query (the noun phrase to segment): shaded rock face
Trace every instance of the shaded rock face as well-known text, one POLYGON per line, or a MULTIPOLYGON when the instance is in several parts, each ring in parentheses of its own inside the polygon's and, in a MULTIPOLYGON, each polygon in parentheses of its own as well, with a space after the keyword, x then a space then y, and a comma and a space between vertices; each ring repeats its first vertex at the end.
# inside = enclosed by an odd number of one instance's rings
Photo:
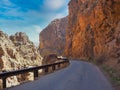
MULTIPOLYGON (((34 46, 33 44, 28 38, 25 33, 17 33, 14 35, 9 37, 9 36, 1 31, 0 32, 0 72, 3 71, 8 71, 20 69, 29 67, 41 65, 42 61, 42 58, 37 51, 37 50, 34 46)), ((18 81, 18 76, 11 77, 7 79, 7 86, 10 86, 18 84, 22 81, 22 75, 19 75, 19 79, 18 81)), ((24 77, 25 79, 23 80, 28 80, 30 79, 28 74, 26 75, 25 73, 24 77)))
POLYGON ((67 22, 67 17, 61 19, 57 19, 51 22, 40 34, 40 43, 39 47, 40 53, 42 56, 46 56, 52 53, 59 55, 61 55, 63 53, 66 40, 65 36, 66 37, 67 22))
POLYGON ((56 54, 51 54, 49 55, 45 57, 44 56, 43 64, 52 64, 58 61, 57 56, 56 54))
POLYGON ((69 10, 68 23, 68 27, 66 39, 66 47, 65 52, 66 56, 71 56, 77 58, 86 59, 105 60, 109 61, 109 64, 112 63, 110 64, 114 63, 114 64, 118 62, 120 58, 120 0, 71 0, 69 4, 69 10))

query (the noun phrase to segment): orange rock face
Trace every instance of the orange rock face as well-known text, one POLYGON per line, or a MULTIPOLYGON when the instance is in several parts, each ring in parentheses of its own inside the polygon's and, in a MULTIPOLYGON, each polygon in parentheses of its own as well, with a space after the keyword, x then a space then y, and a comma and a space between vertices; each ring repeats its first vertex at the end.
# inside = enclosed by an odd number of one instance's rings
POLYGON ((101 59, 113 61, 114 59, 114 63, 118 63, 118 62, 120 59, 120 0, 71 0, 69 4, 69 8, 68 25, 69 25, 68 27, 66 39, 66 47, 65 52, 66 56, 71 56, 76 58, 87 59, 93 59, 97 60, 101 59))

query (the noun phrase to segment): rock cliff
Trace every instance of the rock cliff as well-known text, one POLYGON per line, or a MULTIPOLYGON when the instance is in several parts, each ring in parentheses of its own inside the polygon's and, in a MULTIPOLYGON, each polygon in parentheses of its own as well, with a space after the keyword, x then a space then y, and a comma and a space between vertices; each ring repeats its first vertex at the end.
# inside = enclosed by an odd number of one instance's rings
POLYGON ((69 8, 68 25, 66 40, 66 44, 65 53, 66 56, 70 56, 75 58, 88 59, 97 60, 102 62, 103 61, 104 61, 109 64, 109 65, 114 67, 116 64, 119 68, 120 62, 119 64, 120 60, 120 0, 71 0, 69 4, 69 8))
POLYGON ((19 52, 20 56, 22 56, 25 61, 24 63, 26 67, 30 66, 31 65, 37 66, 42 64, 41 63, 42 58, 38 52, 36 47, 34 46, 33 42, 30 41, 28 37, 25 33, 19 32, 21 33, 17 33, 14 35, 10 36, 11 41, 13 42, 15 46, 17 51, 19 52))
MULTIPOLYGON (((5 71, 17 70, 18 69, 30 67, 35 66, 41 65, 42 61, 42 57, 38 54, 37 49, 35 48, 33 44, 28 38, 25 33, 17 33, 14 35, 9 37, 9 36, 1 31, 0 32, 0 72, 5 71)), ((8 87, 14 85, 19 84, 23 79, 22 77, 24 76, 24 80, 29 80, 31 79, 30 74, 24 74, 26 75, 22 75, 11 77, 7 79, 7 85, 8 87), (19 78, 19 80, 17 79, 19 78)))
POLYGON ((57 19, 51 22, 40 34, 40 44, 39 46, 40 54, 43 56, 53 53, 59 55, 61 55, 63 53, 66 40, 65 36, 66 37, 67 22, 67 17, 64 18, 60 19, 57 19))

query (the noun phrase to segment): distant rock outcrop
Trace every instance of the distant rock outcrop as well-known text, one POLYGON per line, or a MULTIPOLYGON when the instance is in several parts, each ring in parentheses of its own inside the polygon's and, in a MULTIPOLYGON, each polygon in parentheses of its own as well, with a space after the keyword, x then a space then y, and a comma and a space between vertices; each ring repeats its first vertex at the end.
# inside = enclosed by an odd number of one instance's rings
POLYGON ((101 62, 104 61, 110 65, 112 67, 116 66, 117 67, 119 68, 120 63, 117 62, 120 62, 120 0, 71 0, 69 4, 69 8, 68 25, 67 36, 66 43, 66 47, 65 52, 66 56, 68 56, 76 58, 87 59, 96 60, 101 62))
POLYGON ((66 37, 67 22, 67 20, 68 22, 67 17, 61 19, 57 19, 51 22, 40 34, 40 43, 39 47, 40 53, 43 57, 44 56, 48 55, 52 53, 59 55, 61 55, 63 53, 65 45, 66 40, 65 36, 66 37))
POLYGON ((26 64, 25 64, 26 66, 28 62, 29 63, 28 66, 31 66, 29 64, 33 65, 33 64, 37 66, 37 65, 41 65, 41 60, 42 58, 38 52, 36 47, 34 46, 33 42, 30 41, 28 37, 25 33, 19 32, 21 33, 16 33, 14 36, 10 36, 10 38, 13 42, 16 48, 16 49, 22 57, 26 60, 26 64))
MULTIPOLYGON (((0 72, 4 71, 8 71, 20 69, 29 67, 41 65, 42 61, 42 58, 37 51, 37 50, 33 44, 28 38, 25 33, 17 33, 13 36, 10 36, 10 37, 6 34, 1 31, 0 32, 0 72)), ((20 80, 21 82, 23 78, 23 75, 21 75, 20 77, 19 75, 19 79, 18 81, 18 77, 14 76, 15 77, 11 77, 7 79, 7 85, 8 87, 14 85, 19 84, 20 80)), ((29 74, 25 74, 24 77, 24 79, 30 80, 29 76, 30 76, 29 74)))

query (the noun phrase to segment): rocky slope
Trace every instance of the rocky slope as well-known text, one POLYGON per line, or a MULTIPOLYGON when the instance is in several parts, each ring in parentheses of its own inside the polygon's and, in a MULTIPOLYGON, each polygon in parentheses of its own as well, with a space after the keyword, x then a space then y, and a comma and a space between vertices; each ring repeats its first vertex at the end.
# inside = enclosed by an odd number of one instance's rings
POLYGON ((21 57, 22 56, 25 61, 25 63, 24 61, 25 67, 27 67, 31 65, 38 66, 36 65, 41 65, 41 62, 42 58, 38 52, 36 47, 34 46, 33 42, 30 41, 28 37, 25 33, 19 32, 21 33, 16 33, 15 35, 11 36, 10 37, 10 38, 14 44, 16 48, 17 52, 18 50, 21 57))
MULTIPOLYGON (((42 61, 42 57, 38 54, 37 50, 34 46, 33 44, 28 38, 25 33, 17 33, 14 35, 9 37, 9 36, 1 31, 0 32, 0 72, 5 71, 17 70, 18 69, 30 67, 35 66, 41 65, 42 61)), ((24 79, 28 79, 27 80, 31 79, 30 74, 29 72, 29 74, 21 75, 8 78, 7 82, 7 86, 10 86, 18 84, 24 79)))
POLYGON ((66 39, 66 47, 65 52, 66 56, 71 56, 76 58, 87 59, 97 60, 101 62, 103 61, 107 61, 105 62, 112 67, 116 66, 116 67, 120 68, 119 66, 120 64, 120 0, 71 0, 69 4, 69 10, 68 23, 68 27, 66 39))
POLYGON ((66 36, 67 22, 67 17, 61 19, 57 19, 51 22, 40 34, 40 44, 39 46, 40 54, 43 56, 53 53, 59 55, 61 55, 63 53, 66 40, 65 38, 66 36))

